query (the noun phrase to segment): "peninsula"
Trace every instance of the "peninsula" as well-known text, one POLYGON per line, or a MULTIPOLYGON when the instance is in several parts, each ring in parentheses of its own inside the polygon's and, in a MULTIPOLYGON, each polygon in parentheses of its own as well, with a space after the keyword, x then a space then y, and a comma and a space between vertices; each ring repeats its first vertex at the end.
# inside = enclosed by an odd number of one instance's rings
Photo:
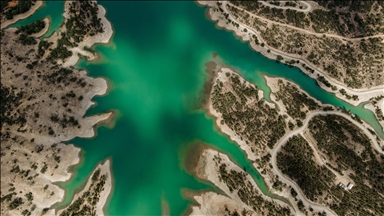
POLYGON ((1 122, 1 215, 219 215, 298 215, 314 216, 337 215, 384 215, 383 172, 384 156, 383 27, 383 3, 376 1, 346 1, 330 3, 323 1, 218 1, 176 2, 126 1, 104 2, 103 7, 95 1, 64 1, 60 4, 34 0, 8 0, 1 2, 1 122), (27 24, 16 28, 9 25, 32 14, 27 24), (91 73, 107 77, 91 77, 83 67, 91 73), (107 42, 110 46, 93 47, 107 42), (108 126, 97 128, 97 137, 95 127, 101 124, 108 126))
MULTIPOLYGON (((372 103, 375 98, 381 98, 384 94, 384 41, 382 12, 384 5, 379 2, 351 1, 335 4, 320 1, 280 2, 276 1, 271 4, 264 1, 197 1, 202 5, 208 6, 208 15, 220 27, 232 31, 244 41, 249 41, 250 46, 256 51, 267 57, 286 64, 300 68, 302 72, 316 80, 319 86, 328 91, 334 93, 338 97, 356 106, 362 102, 372 103), (372 19, 368 17, 376 17, 379 19, 372 19), (348 17, 349 12, 353 15, 348 17)), ((382 111, 383 102, 366 106, 374 112, 383 128, 382 111)))
MULTIPOLYGON (((264 98, 264 93, 255 85, 249 82, 228 67, 222 65, 220 60, 216 59, 209 64, 212 76, 207 86, 211 86, 204 108, 216 119, 216 127, 240 146, 245 152, 256 170, 260 173, 271 192, 287 199, 290 206, 285 206, 287 215, 341 215, 357 212, 364 214, 370 212, 381 212, 383 200, 380 187, 380 173, 384 173, 383 160, 383 153, 384 141, 371 133, 372 129, 366 125, 362 125, 356 117, 338 108, 328 104, 323 104, 310 96, 295 84, 282 78, 264 77, 271 90, 270 101, 264 98), (358 200, 363 199, 371 200, 362 208, 363 201, 359 202, 348 201, 348 206, 344 201, 353 197, 358 200), (377 170, 369 174, 364 170, 377 170), (362 191, 366 191, 364 196, 362 191)), ((258 193, 250 192, 250 184, 246 192, 239 188, 242 174, 236 173, 242 170, 230 163, 226 156, 216 151, 208 149, 200 152, 200 158, 196 164, 194 174, 217 185, 228 197, 224 198, 212 192, 208 192, 194 197, 200 206, 192 208, 192 214, 222 214, 224 208, 229 216, 233 211, 247 215, 258 214, 256 209, 253 205, 258 201, 249 202, 249 195, 258 193), (236 178, 228 181, 228 173, 235 174, 236 178), (215 205, 208 199, 213 197, 217 197, 215 205)), ((263 198, 265 203, 271 198, 263 198)), ((265 204, 256 204, 259 208, 265 204)), ((280 201, 273 199, 274 204, 280 201)), ((261 210, 265 212, 271 210, 261 210)))

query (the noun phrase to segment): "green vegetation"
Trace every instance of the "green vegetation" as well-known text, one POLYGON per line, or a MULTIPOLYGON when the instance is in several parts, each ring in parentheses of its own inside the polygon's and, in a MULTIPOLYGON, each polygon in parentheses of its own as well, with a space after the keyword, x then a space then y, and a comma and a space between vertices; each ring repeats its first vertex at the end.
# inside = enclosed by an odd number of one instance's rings
POLYGON ((92 176, 92 182, 94 182, 98 180, 100 173, 100 169, 98 168, 94 173, 92 176))
POLYGON ((28 201, 32 201, 33 199, 34 198, 32 193, 30 192, 25 195, 28 201))
MULTIPOLYGON (((281 170, 298 184, 308 198, 314 201, 322 200, 333 210, 339 215, 372 215, 373 212, 378 215, 384 214, 384 199, 381 194, 384 189, 384 181, 383 177, 384 169, 384 157, 374 150, 368 137, 358 128, 346 119, 337 115, 328 115, 326 116, 315 116, 309 123, 309 130, 316 142, 311 144, 316 144, 321 153, 326 156, 327 166, 321 166, 316 164, 314 158, 313 151, 305 140, 300 136, 296 136, 292 137, 277 155, 278 166, 281 170), (342 175, 346 175, 345 172, 349 173, 348 177, 352 179, 354 186, 351 190, 345 190, 338 186, 333 180, 334 175, 330 170, 331 168, 342 175)), ((296 191, 291 190, 291 194, 295 197, 296 191)))
POLYGON ((45 22, 42 20, 38 20, 34 22, 25 26, 20 27, 15 33, 17 34, 21 32, 26 34, 29 35, 34 34, 39 32, 43 29, 45 28, 45 22))
POLYGON ((92 182, 88 190, 83 193, 81 197, 77 198, 74 202, 67 207, 65 209, 60 215, 61 216, 79 215, 83 215, 96 216, 96 206, 98 202, 100 197, 100 193, 104 190, 104 186, 107 178, 106 174, 100 175, 100 169, 97 169, 94 173, 91 178, 92 182))
POLYGON ((219 178, 225 183, 226 183, 231 192, 237 191, 237 194, 243 202, 252 208, 256 213, 260 214, 262 213, 268 215, 291 215, 290 209, 286 207, 282 207, 273 202, 267 201, 260 194, 246 177, 246 172, 238 172, 234 170, 228 171, 226 164, 221 164, 220 167, 219 178))
POLYGON ((15 15, 21 14, 26 12, 34 5, 37 0, 20 0, 16 1, 18 2, 16 6, 12 7, 11 7, 7 4, 12 1, 10 0, 2 0, 0 4, 2 16, 5 16, 8 20, 12 19, 15 15))
MULTIPOLYGON (((43 75, 43 80, 50 84, 58 84, 62 83, 66 85, 68 85, 71 83, 75 83, 79 85, 83 88, 85 87, 87 83, 85 82, 83 78, 77 78, 76 76, 71 69, 69 69, 61 68, 57 67, 50 68, 56 72, 46 75, 43 75)), ((73 98, 73 96, 77 96, 72 94, 74 93, 69 93, 69 98, 73 98)), ((64 99, 68 97, 64 96, 61 98, 64 99)))
POLYGON ((325 79, 324 76, 318 76, 317 79, 319 82, 323 83, 326 87, 331 88, 332 88, 332 90, 337 87, 332 85, 331 85, 328 80, 325 79))
MULTIPOLYGON (((75 47, 79 43, 87 36, 93 36, 104 31, 102 27, 101 18, 97 17, 98 12, 98 8, 97 3, 89 1, 73 1, 70 6, 69 10, 70 18, 66 20, 65 25, 67 32, 62 32, 57 47, 52 50, 49 56, 49 60, 64 59, 71 57, 73 53, 67 49, 70 47, 75 47)), ((94 51, 87 47, 86 50, 93 53, 94 51)))
POLYGON ((3 202, 4 201, 8 201, 8 202, 12 200, 13 195, 14 195, 18 194, 16 192, 12 192, 8 194, 1 197, 0 201, 3 202))
POLYGON ((348 99, 358 100, 358 96, 356 95, 352 95, 352 96, 346 93, 345 89, 340 89, 339 92, 348 99))
POLYGON ((285 134, 286 124, 283 117, 278 114, 277 110, 264 103, 264 99, 259 101, 258 94, 258 89, 255 85, 247 83, 246 81, 240 81, 240 76, 232 73, 225 85, 217 79, 213 87, 213 91, 211 95, 211 102, 213 107, 217 112, 221 113, 225 124, 235 132, 250 145, 252 151, 263 151, 267 146, 272 149, 276 142, 285 134), (253 102, 247 104, 247 101, 255 101, 253 102))
POLYGON ((16 209, 16 208, 24 203, 22 198, 18 197, 16 198, 9 204, 8 208, 11 210, 16 209))
POLYGON ((280 62, 281 60, 282 62, 283 58, 281 55, 277 55, 276 61, 280 62))
POLYGON ((296 191, 294 190, 296 189, 291 188, 291 194, 294 198, 295 197, 298 195, 296 191))
POLYGON ((369 99, 371 100, 369 100, 371 104, 375 107, 375 113, 379 121, 384 121, 384 116, 383 112, 377 104, 378 102, 379 101, 384 98, 384 94, 383 96, 379 96, 371 98, 369 99))
MULTIPOLYGON (((379 34, 384 32, 384 22, 383 18, 384 8, 382 1, 330 1, 316 0, 321 5, 329 10, 317 9, 314 10, 310 13, 304 13, 297 10, 273 8, 264 6, 256 1, 254 2, 231 0, 231 3, 246 10, 275 21, 288 24, 297 27, 312 30, 319 33, 324 33, 328 32, 337 34, 342 36, 359 37, 370 35, 379 34)), ((294 2, 287 2, 285 6, 291 6, 296 5, 294 2)))
POLYGON ((21 34, 19 37, 19 41, 24 45, 32 45, 37 44, 37 42, 35 38, 30 36, 24 35, 26 34, 21 34))
POLYGON ((63 44, 59 42, 60 40, 58 42, 58 46, 51 51, 49 57, 49 59, 65 59, 71 56, 72 56, 72 52, 67 49, 63 44))
POLYGON ((28 215, 28 216, 32 214, 26 209, 22 211, 22 215, 24 216, 28 215))
MULTIPOLYGON (((239 1, 231 1, 227 6, 229 10, 239 22, 244 23, 258 31, 267 45, 284 52, 294 55, 300 55, 318 69, 325 72, 331 77, 343 83, 349 87, 354 88, 372 87, 380 85, 384 82, 384 65, 380 63, 384 61, 384 45, 380 37, 349 41, 335 37, 323 35, 323 38, 317 35, 311 34, 286 26, 275 24, 268 26, 266 21, 250 15, 247 11, 256 15, 276 22, 293 26, 316 33, 324 33, 344 36, 349 38, 360 37, 371 35, 383 34, 384 30, 383 1, 371 1, 366 4, 361 1, 355 4, 350 0, 342 7, 337 4, 332 6, 333 2, 319 1, 333 9, 328 11, 321 9, 316 9, 309 13, 303 13, 295 10, 272 8, 264 6, 259 2, 239 1), (358 9, 360 6, 366 8, 362 10, 358 9)), ((334 90, 338 90, 335 86, 331 86, 326 80, 320 77, 318 80, 334 90)), ((255 39, 253 43, 260 44, 255 39)))
POLYGON ((72 2, 69 10, 71 15, 71 17, 67 20, 65 24, 67 32, 68 37, 72 38, 75 43, 79 43, 87 35, 93 36, 98 33, 103 33, 102 23, 101 25, 101 19, 97 17, 98 11, 97 3, 89 1, 75 1, 77 2, 72 2), (79 13, 75 12, 79 11, 79 13))
POLYGON ((304 120, 306 117, 306 112, 300 110, 305 109, 309 111, 311 111, 316 110, 320 108, 320 106, 316 101, 309 97, 306 93, 302 92, 294 85, 291 85, 288 81, 286 84, 280 80, 278 81, 279 91, 274 93, 276 96, 276 100, 281 100, 285 106, 287 110, 287 113, 293 118, 300 119, 304 120))
MULTIPOLYGON (((334 177, 335 177, 333 173, 325 167, 317 165, 313 160, 314 155, 313 151, 305 139, 297 135, 290 138, 287 143, 283 146, 277 156, 277 164, 279 168, 283 173, 287 175, 297 183, 304 193, 310 200, 315 201, 318 196, 322 195, 324 191, 328 190, 333 181, 334 177)), ((295 194, 296 193, 292 188, 291 193, 295 194)))
POLYGON ((328 115, 326 116, 315 116, 309 123, 309 128, 315 139, 320 150, 327 153, 330 161, 334 161, 337 165, 337 169, 344 170, 352 169, 355 171, 354 180, 363 182, 365 178, 372 187, 379 191, 384 191, 384 179, 381 178, 384 171, 384 165, 381 158, 378 154, 372 147, 370 140, 362 131, 346 119, 336 115, 328 115))
POLYGON ((330 31, 330 30, 335 32, 340 35, 345 35, 345 30, 346 30, 344 25, 339 25, 339 18, 340 20, 339 14, 334 11, 326 11, 318 9, 316 10, 315 10, 311 13, 309 13, 309 17, 313 25, 313 29, 317 32, 320 33, 324 33, 330 31))
POLYGON ((38 49, 38 54, 39 56, 43 56, 45 53, 45 52, 51 44, 49 42, 42 40, 39 42, 38 49))
MULTIPOLYGON (((2 161, 2 173, 8 176, 10 181, 24 184, 25 190, 16 186, 3 186, 1 193, 1 200, 4 211, 15 210, 15 215, 37 215, 41 209, 35 212, 37 199, 35 190, 41 190, 44 196, 55 198, 55 193, 49 185, 38 179, 45 175, 53 175, 52 171, 58 168, 65 152, 59 152, 63 148, 52 149, 40 142, 39 136, 51 136, 68 132, 64 127, 71 127, 80 128, 78 119, 75 115, 81 107, 79 107, 79 100, 84 100, 84 96, 91 90, 93 81, 74 68, 63 68, 55 59, 68 57, 71 55, 70 48, 76 45, 72 38, 66 34, 62 34, 57 43, 57 49, 54 42, 50 42, 32 37, 34 33, 41 31, 46 26, 42 20, 19 28, 16 32, 11 29, 1 30, 1 58, 2 64, 1 75, 3 79, 1 83, 0 102, 1 111, 0 124, 2 128, 1 139, 1 157, 7 161, 2 161), (58 116, 51 118, 58 123, 53 123, 50 118, 54 113, 58 116), (39 161, 31 162, 35 156, 39 157, 39 161)), ((85 200, 94 210, 104 183, 99 176, 92 186, 92 190, 85 200)), ((2 9, 8 5, 8 1, 1 1, 2 9)), ((21 5, 26 1, 19 0, 11 3, 21 5)), ((42 215, 48 212, 48 208, 43 210, 42 215)), ((77 8, 75 13, 80 12, 82 8, 77 8)), ((87 38, 91 34, 87 29, 87 38)), ((91 1, 91 5, 97 6, 91 1)), ((2 15, 2 21, 6 18, 2 15)), ((91 215, 86 213, 79 215, 91 215)), ((93 28, 90 22, 89 27, 93 28)))
POLYGON ((285 6, 290 7, 296 7, 296 3, 294 2, 285 2, 285 6))
POLYGON ((48 168, 47 164, 44 163, 44 165, 40 171, 40 172, 44 174, 48 168))
POLYGON ((366 35, 372 35, 384 32, 384 23, 383 19, 384 5, 383 1, 340 1, 328 2, 317 0, 318 4, 330 10, 329 11, 315 10, 313 18, 311 17, 312 22, 316 23, 315 29, 319 29, 319 31, 328 28, 342 35, 351 35, 356 37, 366 35), (381 7, 381 11, 379 11, 379 6, 381 7))
POLYGON ((381 194, 384 189, 384 180, 383 176, 384 170, 384 164, 383 157, 373 149, 369 138, 364 133, 345 118, 335 115, 329 115, 325 116, 315 116, 309 123, 309 129, 317 143, 319 150, 327 156, 327 159, 338 172, 349 170, 353 172, 348 176, 354 181, 355 185, 352 190, 346 191, 335 185, 330 191, 333 202, 330 207, 340 215, 356 214, 361 215, 370 215, 372 211, 379 215, 384 214, 384 200, 381 194))
POLYGON ((95 50, 92 49, 87 46, 84 46, 83 50, 84 48, 84 50, 92 53, 95 54, 95 50))
POLYGON ((20 101, 23 97, 23 92, 20 91, 20 92, 16 94, 13 89, 1 85, 1 91, 0 104, 1 110, 0 123, 0 127, 3 127, 3 125, 11 125, 18 124, 22 127, 26 122, 25 116, 16 111, 18 106, 22 103, 20 101))

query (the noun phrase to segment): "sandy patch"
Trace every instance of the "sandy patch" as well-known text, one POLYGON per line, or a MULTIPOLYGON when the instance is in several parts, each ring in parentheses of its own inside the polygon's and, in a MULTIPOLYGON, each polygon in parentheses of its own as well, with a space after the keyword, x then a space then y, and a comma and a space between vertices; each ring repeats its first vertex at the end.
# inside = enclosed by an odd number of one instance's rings
MULTIPOLYGON (((41 152, 32 154, 31 150, 36 150, 36 146, 25 143, 25 144, 13 147, 14 155, 10 154, 6 154, 2 159, 1 168, 1 172, 2 192, 7 195, 12 187, 16 188, 17 196, 24 198, 24 194, 31 192, 33 196, 33 205, 36 205, 36 209, 32 213, 32 215, 40 215, 43 209, 51 207, 55 203, 62 201, 65 191, 58 186, 51 183, 56 182, 63 182, 69 180, 72 174, 69 172, 69 168, 79 163, 79 155, 81 150, 73 145, 59 143, 55 147, 45 146, 41 152), (28 170, 28 178, 26 177, 15 176, 10 173, 7 166, 14 166, 8 163, 16 157, 18 161, 17 164, 21 170, 28 170), (60 156, 60 163, 54 160, 54 156, 60 156), (44 172, 41 171, 46 164, 47 170, 44 172), (19 193, 21 190, 23 194, 19 193)), ((2 205, 1 214, 11 216, 20 214, 19 210, 10 210, 6 207, 2 205)), ((49 211, 47 215, 55 215, 50 213, 49 211)))
POLYGON ((110 160, 108 159, 104 164, 100 165, 101 173, 106 173, 107 177, 108 175, 106 182, 104 186, 104 190, 100 193, 100 197, 99 202, 97 206, 96 213, 98 215, 104 215, 103 208, 104 210, 104 206, 108 198, 112 188, 112 180, 111 169, 110 160))
MULTIPOLYGON (((104 206, 107 200, 112 188, 112 181, 110 161, 108 158, 103 164, 101 163, 97 165, 97 166, 94 170, 90 175, 84 188, 78 193, 73 197, 71 204, 72 204, 86 192, 89 191, 92 183, 91 179, 94 173, 97 169, 100 169, 100 177, 101 175, 105 175, 107 176, 106 181, 104 186, 104 190, 100 191, 98 203, 96 205, 96 215, 101 216, 101 215, 105 215, 103 211, 104 206)), ((65 209, 61 209, 54 215, 60 215, 64 210, 65 209)))
MULTIPOLYGON (((213 106, 210 99, 209 101, 208 108, 208 112, 211 116, 215 117, 216 124, 221 132, 224 134, 228 135, 228 136, 231 140, 239 145, 242 150, 246 152, 247 158, 252 161, 255 161, 257 158, 256 154, 252 152, 251 148, 246 144, 245 140, 241 140, 240 136, 237 136, 235 132, 228 127, 228 125, 224 124, 222 126, 221 121, 223 120, 222 115, 222 114, 217 112, 213 107, 213 106)), ((230 73, 230 74, 234 73, 231 69, 227 68, 222 68, 217 72, 217 76, 213 79, 217 79, 224 83, 226 82, 228 78, 227 79, 226 73, 230 73)), ((243 78, 241 76, 239 81, 243 82, 243 78)))
POLYGON ((8 1, 8 6, 13 7, 17 6, 18 4, 18 0, 13 0, 9 2, 8 1))
POLYGON ((210 215, 226 215, 227 213, 225 210, 226 207, 230 212, 233 212, 237 210, 247 209, 248 211, 253 212, 252 209, 247 206, 247 208, 246 208, 242 205, 223 195, 218 194, 213 192, 207 192, 200 195, 196 196, 193 197, 199 205, 200 206, 193 206, 192 209, 191 213, 189 215, 193 216, 210 215))
MULTIPOLYGON (((192 207, 192 215, 198 215, 196 214, 206 213, 203 215, 217 215, 221 213, 220 209, 223 210, 225 205, 229 206, 234 209, 246 209, 254 214, 254 211, 247 205, 242 201, 236 192, 231 192, 228 187, 227 184, 222 181, 219 176, 219 169, 214 158, 217 157, 221 158, 221 163, 226 164, 229 170, 233 170, 238 172, 242 172, 244 171, 230 160, 227 155, 218 152, 217 150, 209 149, 205 149, 201 155, 198 163, 196 169, 198 177, 205 179, 211 182, 228 196, 228 197, 211 192, 209 192, 199 195, 194 196, 194 198, 200 205, 200 207, 192 207)), ((251 176, 247 174, 246 178, 252 185, 262 196, 264 200, 271 201, 283 206, 287 206, 288 205, 279 200, 273 199, 263 194, 251 176)))
POLYGON ((375 116, 382 128, 383 133, 384 131, 384 122, 383 120, 379 120, 379 119, 376 113, 376 109, 379 108, 384 114, 384 98, 378 101, 376 106, 374 105, 370 102, 364 105, 364 108, 369 110, 372 111, 372 112, 375 116))
MULTIPOLYGON (((78 121, 79 127, 68 128, 64 130, 60 125, 51 125, 53 130, 58 133, 52 136, 42 133, 25 133, 14 130, 12 131, 13 135, 20 136, 27 140, 32 140, 36 144, 40 144, 44 145, 44 150, 49 149, 52 144, 57 144, 56 150, 60 145, 60 152, 55 152, 56 156, 61 156, 58 168, 55 165, 55 161, 52 154, 45 155, 33 153, 30 157, 40 157, 35 159, 29 157, 26 163, 28 167, 21 167, 21 169, 30 169, 31 163, 35 162, 39 162, 36 172, 41 174, 36 177, 35 182, 35 186, 31 186, 28 182, 15 183, 17 190, 25 188, 25 191, 32 191, 35 196, 32 203, 36 205, 36 209, 31 214, 40 214, 44 208, 49 208, 55 203, 63 200, 65 191, 57 186, 52 184, 52 182, 63 182, 69 180, 72 174, 67 170, 72 166, 80 162, 79 154, 81 149, 72 145, 60 144, 61 141, 67 141, 77 137, 93 137, 95 134, 94 127, 97 123, 107 120, 112 117, 112 112, 104 113, 103 114, 84 117, 87 110, 93 105, 92 98, 96 95, 103 95, 107 92, 108 84, 105 79, 88 77, 85 70, 75 71, 80 74, 81 79, 86 80, 91 89, 84 94, 82 100, 76 101, 76 112, 74 116, 78 121), (47 171, 43 173, 39 172, 45 164, 47 171), (43 190, 44 184, 49 186, 47 191, 43 190)), ((102 20, 104 32, 93 37, 89 37, 76 48, 74 48, 73 55, 63 67, 74 66, 78 59, 77 53, 84 52, 83 48, 86 46, 90 47, 96 43, 107 43, 113 34, 112 25, 105 17, 106 10, 98 4, 99 10, 98 17, 102 20)), ((104 164, 100 165, 102 172, 107 173, 109 177, 106 182, 104 191, 101 192, 99 201, 97 205, 96 214, 103 215, 103 207, 106 202, 112 186, 110 168, 110 162, 108 159, 104 164)), ((2 29, 20 19, 25 18, 34 13, 43 3, 43 1, 39 1, 26 13, 21 15, 15 16, 13 20, 7 21, 1 24, 2 29)), ((46 33, 49 28, 49 19, 45 18, 43 22, 46 22, 46 27, 40 32, 32 36, 38 37, 46 33)), ((55 47, 59 36, 59 32, 55 32, 50 38, 44 40, 54 43, 53 48, 55 47)), ((42 116, 45 113, 52 113, 50 106, 42 106, 39 112, 42 116), (49 112, 44 111, 49 110, 49 112)), ((19 215, 21 211, 10 211, 4 207, 5 215, 19 215)), ((73 90, 68 86, 64 86, 64 88, 59 90, 57 94, 61 91, 66 92, 73 90)), ((14 182, 14 179, 7 179, 2 177, 2 182, 14 182)), ((54 210, 49 210, 46 215, 55 215, 54 210)), ((22 129, 30 130, 31 125, 27 125, 22 129)), ((61 31, 65 30, 64 24, 60 30, 61 31)), ((12 80, 8 80, 10 85, 13 85, 12 80)), ((75 90, 76 95, 81 95, 75 90)), ((25 149, 20 149, 20 152, 25 151, 25 149)), ((31 150, 25 153, 31 154, 31 150)), ((60 112, 55 109, 53 112, 60 112)), ((68 1, 64 4, 68 5, 68 1)), ((26 157, 24 155, 19 157, 26 157)))
MULTIPOLYGON (((92 53, 83 49, 86 47, 91 48, 94 44, 99 43, 108 43, 111 38, 113 34, 113 31, 111 23, 106 19, 106 11, 104 7, 100 5, 98 5, 98 18, 102 19, 101 20, 101 23, 103 27, 104 32, 91 37, 86 37, 83 41, 79 43, 77 47, 69 49, 73 54, 71 57, 66 60, 63 64, 64 67, 67 67, 75 65, 79 59, 79 55, 78 54, 85 56, 89 59, 87 60, 93 60, 97 58, 96 54, 92 53)), ((69 17, 69 9, 71 2, 66 2, 65 5, 65 11, 63 16, 68 19, 69 17)))

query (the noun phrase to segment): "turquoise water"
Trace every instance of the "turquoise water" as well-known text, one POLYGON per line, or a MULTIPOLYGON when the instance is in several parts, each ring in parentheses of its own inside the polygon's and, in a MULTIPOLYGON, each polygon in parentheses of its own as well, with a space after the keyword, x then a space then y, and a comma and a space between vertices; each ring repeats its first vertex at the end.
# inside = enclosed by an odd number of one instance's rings
POLYGON ((205 63, 212 59, 212 55, 215 51, 223 61, 237 70, 247 79, 255 83, 269 94, 262 75, 281 76, 293 81, 318 100, 348 109, 370 123, 380 135, 384 137, 379 125, 370 111, 347 104, 318 87, 314 81, 303 74, 296 68, 292 68, 268 59, 250 49, 249 45, 236 39, 232 33, 217 29, 214 23, 205 18, 205 7, 199 7, 193 2, 167 2, 147 1, 142 2, 124 1, 100 2, 107 10, 107 18, 112 22, 115 32, 110 45, 98 45, 94 48, 101 53, 101 61, 89 63, 82 60, 77 67, 87 69, 90 75, 106 77, 111 85, 107 95, 93 98, 98 104, 87 111, 87 115, 111 111, 117 112, 114 128, 101 126, 96 129, 97 137, 90 139, 77 138, 69 142, 82 147, 82 163, 74 169, 75 175, 69 182, 61 184, 67 191, 67 198, 59 206, 68 204, 76 188, 80 187, 97 164, 107 158, 112 158, 112 170, 114 178, 114 186, 112 194, 105 208, 107 215, 160 215, 162 199, 167 200, 171 215, 178 215, 186 211, 191 201, 182 196, 182 189, 201 190, 215 188, 211 185, 197 180, 182 168, 184 150, 190 143, 201 141, 213 146, 228 154, 240 167, 245 167, 255 179, 263 192, 270 195, 258 173, 252 168, 243 151, 214 128, 214 120, 206 115, 204 111, 195 109, 205 78, 205 63))
POLYGON ((26 25, 34 22, 34 21, 42 19, 46 17, 49 17, 51 21, 50 24, 48 31, 41 38, 47 37, 51 35, 54 31, 59 29, 64 17, 62 15, 64 11, 64 6, 63 1, 44 1, 43 6, 38 9, 34 14, 26 19, 21 20, 19 21, 14 24, 10 25, 10 27, 18 27, 26 25))

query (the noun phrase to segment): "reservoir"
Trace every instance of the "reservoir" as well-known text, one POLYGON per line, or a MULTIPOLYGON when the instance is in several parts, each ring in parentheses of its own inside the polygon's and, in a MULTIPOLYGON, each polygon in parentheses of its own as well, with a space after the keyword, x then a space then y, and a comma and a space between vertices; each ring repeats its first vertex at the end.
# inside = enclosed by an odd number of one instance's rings
MULTIPOLYGON (((205 63, 212 60, 213 53, 217 53, 224 63, 232 67, 248 80, 254 83, 265 92, 265 96, 269 99, 269 92, 262 75, 279 76, 293 81, 318 100, 349 110, 371 125, 380 136, 384 137, 382 130, 371 111, 348 104, 320 88, 314 80, 305 75, 296 68, 292 68, 265 57, 251 49, 248 44, 237 39, 233 33, 215 27, 215 23, 207 19, 204 8, 191 1, 172 2, 146 1, 99 1, 107 9, 107 19, 113 24, 114 34, 109 45, 97 45, 93 47, 100 53, 101 59, 97 62, 80 61, 76 67, 88 70, 90 76, 107 78, 110 86, 107 95, 93 98, 97 105, 89 109, 86 115, 91 115, 109 111, 116 112, 113 127, 100 126, 96 128, 96 137, 89 139, 77 138, 68 142, 82 148, 82 162, 74 168, 74 177, 68 182, 59 184, 66 190, 67 196, 58 206, 68 205, 76 189, 80 188, 99 161, 112 158, 113 189, 105 208, 107 215, 160 215, 162 199, 168 203, 171 215, 181 215, 192 202, 181 194, 184 189, 197 191, 209 189, 216 190, 211 184, 200 181, 183 169, 184 149, 194 142, 204 142, 229 155, 231 159, 241 167, 245 167, 265 194, 270 195, 260 175, 253 169, 244 152, 234 143, 215 129, 214 120, 199 108, 199 97, 205 81, 205 63)), ((52 24, 46 36, 59 28, 62 21, 63 3, 54 1, 47 3, 32 16, 15 24, 14 26, 24 25, 47 16, 51 16, 52 24)))

